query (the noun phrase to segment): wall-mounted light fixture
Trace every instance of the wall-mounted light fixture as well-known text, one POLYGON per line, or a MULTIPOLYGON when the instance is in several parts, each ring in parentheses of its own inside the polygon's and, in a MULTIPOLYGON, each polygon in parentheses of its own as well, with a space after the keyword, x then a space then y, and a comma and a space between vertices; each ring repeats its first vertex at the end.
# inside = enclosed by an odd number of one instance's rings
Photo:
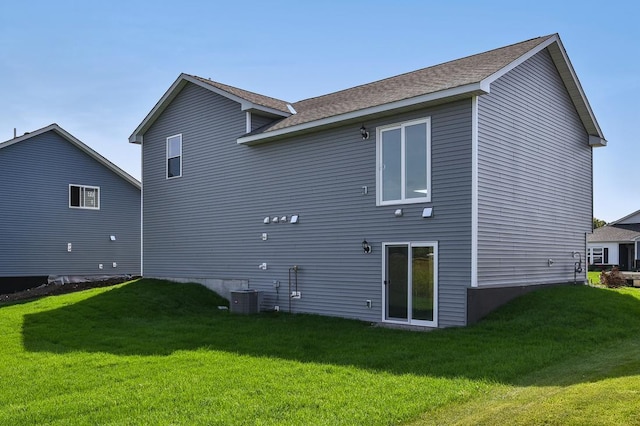
POLYGON ((362 245, 363 252, 366 254, 370 254, 372 250, 372 248, 369 243, 365 240, 363 240, 362 245))
POLYGON ((364 125, 364 123, 360 129, 360 133, 362 137, 363 140, 365 140, 369 138, 369 133, 364 125))
POLYGON ((423 209, 422 216, 424 218, 429 218, 433 216, 433 208, 431 207, 427 207, 423 209))

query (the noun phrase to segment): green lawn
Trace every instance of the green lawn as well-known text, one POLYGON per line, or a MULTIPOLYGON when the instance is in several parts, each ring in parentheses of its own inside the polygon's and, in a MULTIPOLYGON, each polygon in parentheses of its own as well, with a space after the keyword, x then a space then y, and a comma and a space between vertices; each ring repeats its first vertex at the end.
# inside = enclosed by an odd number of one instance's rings
POLYGON ((640 421, 640 290, 628 288, 617 290, 575 286, 538 291, 518 299, 475 326, 422 333, 378 328, 362 322, 316 316, 275 313, 241 317, 216 307, 227 302, 199 285, 181 285, 146 279, 126 284, 0 307, 0 424, 31 424, 259 424, 264 425, 415 424, 632 424, 640 421))

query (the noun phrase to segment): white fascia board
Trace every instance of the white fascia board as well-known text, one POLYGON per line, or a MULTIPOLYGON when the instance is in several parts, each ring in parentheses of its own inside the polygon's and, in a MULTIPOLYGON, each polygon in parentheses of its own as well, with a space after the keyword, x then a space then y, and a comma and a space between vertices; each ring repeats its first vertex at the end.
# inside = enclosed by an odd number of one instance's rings
POLYGON ((164 110, 186 84, 186 74, 181 74, 174 82, 155 105, 152 109, 134 131, 129 138, 129 143, 143 144, 143 135, 157 118, 164 110))
POLYGON ((40 135, 50 131, 53 131, 80 149, 94 159, 124 179, 139 189, 141 188, 141 183, 136 179, 117 166, 97 152, 76 138, 58 125, 55 123, 45 127, 2 143, 0 143, 0 149, 4 148, 9 146, 40 135))
POLYGON ((237 139, 237 144, 248 144, 255 143, 285 135, 340 122, 348 120, 355 119, 373 114, 382 113, 393 110, 412 106, 452 97, 468 94, 470 96, 489 93, 482 89, 480 83, 473 83, 466 85, 415 97, 377 106, 367 108, 342 114, 308 122, 264 133, 248 136, 241 137, 237 139))
MULTIPOLYGON (((565 84, 570 84, 579 94, 579 100, 572 96, 574 103, 579 104, 586 110, 590 122, 593 126, 595 130, 595 135, 591 134, 592 136, 596 136, 601 139, 601 143, 595 146, 606 146, 606 140, 600 127, 597 121, 582 87, 564 47, 557 34, 554 38, 555 38, 557 49, 550 49, 553 58, 555 52, 559 52, 564 60, 560 64, 556 63, 556 66, 561 66, 570 74, 571 78, 568 82, 563 78, 565 80, 565 84)), ((563 73, 563 70, 559 70, 561 77, 563 73)))
POLYGON ((618 224, 619 223, 625 221, 630 218, 636 215, 640 214, 640 210, 638 210, 617 220, 612 222, 607 225, 606 226, 618 224))
POLYGON ((481 84, 485 87, 489 85, 512 70, 532 57, 553 43, 558 41, 557 34, 548 39, 544 42, 535 47, 504 67, 490 75, 481 81, 481 84))
POLYGON ((607 142, 601 130, 571 63, 558 35, 555 34, 511 63, 489 76, 482 80, 481 85, 485 88, 493 82, 526 61, 546 48, 550 48, 551 55, 561 77, 562 78, 577 109, 583 120, 588 120, 595 130, 596 135, 590 134, 589 146, 606 146, 607 142), (580 113, 580 107, 583 107, 589 117, 583 117, 580 113), (554 53, 559 53, 562 59, 559 63, 554 57, 554 53), (575 89, 575 93, 571 88, 575 89), (577 91, 578 97, 575 94, 577 91))
POLYGON ((143 135, 158 117, 188 82, 229 99, 240 104, 241 111, 262 111, 276 116, 285 117, 292 115, 285 112, 272 108, 256 104, 214 86, 206 83, 189 75, 182 73, 170 87, 129 138, 129 142, 139 144, 143 143, 143 135))
POLYGON ((97 161, 139 189, 141 188, 141 183, 123 170, 97 152, 70 134, 63 129, 56 125, 55 131, 89 155, 97 161))

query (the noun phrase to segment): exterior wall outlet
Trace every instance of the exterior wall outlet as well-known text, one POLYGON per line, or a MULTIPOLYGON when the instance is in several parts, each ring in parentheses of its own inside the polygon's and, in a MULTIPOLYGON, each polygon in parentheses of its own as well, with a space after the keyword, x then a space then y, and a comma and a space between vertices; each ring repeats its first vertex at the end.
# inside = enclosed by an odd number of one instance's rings
POLYGON ((273 283, 273 287, 275 288, 279 288, 280 286, 280 281, 274 280, 273 283))
POLYGON ((300 299, 301 297, 301 292, 299 291, 292 291, 291 296, 292 299, 300 299))
POLYGON ((370 309, 372 308, 372 301, 370 300, 366 300, 366 307, 370 309))
POLYGON ((112 265, 113 268, 116 268, 117 266, 117 262, 113 262, 112 265))
POLYGON ((101 271, 102 270, 104 266, 102 265, 104 264, 99 264, 98 267, 101 271))
POLYGON ((68 243, 67 246, 67 252, 72 252, 72 243, 68 243))
POLYGON ((268 234, 266 233, 262 233, 262 240, 265 241, 268 239, 268 234))
POLYGON ((259 269, 266 270, 267 270, 267 263, 263 263, 259 265, 259 269))
POLYGON ((274 311, 279 312, 280 308, 279 305, 275 305, 274 307, 274 311))

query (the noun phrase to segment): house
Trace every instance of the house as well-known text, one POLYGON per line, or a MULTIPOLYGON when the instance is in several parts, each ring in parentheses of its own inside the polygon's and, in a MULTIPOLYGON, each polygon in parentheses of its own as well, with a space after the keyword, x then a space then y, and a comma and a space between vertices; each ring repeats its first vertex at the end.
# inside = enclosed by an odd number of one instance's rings
POLYGON ((640 270, 640 210, 639 210, 618 220, 596 229, 587 238, 587 246, 588 250, 587 255, 588 264, 593 268, 603 269, 613 266, 617 266, 623 271, 640 270))
POLYGON ((49 276, 84 277, 140 274, 140 183, 122 170, 56 124, 50 125, 0 144, 0 169, 4 172, 0 183, 0 233, 4 241, 0 248, 0 290, 5 293, 26 288, 29 281, 38 284, 46 283, 49 276))
MULTIPOLYGON (((290 103, 192 75, 181 74, 130 136, 129 142, 142 145, 143 219, 143 276, 202 283, 222 293, 239 287, 259 290, 261 308, 345 317, 380 323, 430 327, 461 326, 472 323, 502 302, 540 285, 573 282, 576 258, 585 259, 587 234, 592 230, 592 148, 607 144, 557 33, 310 99, 290 103)), ((578 271, 578 278, 584 283, 586 273, 578 271)))

